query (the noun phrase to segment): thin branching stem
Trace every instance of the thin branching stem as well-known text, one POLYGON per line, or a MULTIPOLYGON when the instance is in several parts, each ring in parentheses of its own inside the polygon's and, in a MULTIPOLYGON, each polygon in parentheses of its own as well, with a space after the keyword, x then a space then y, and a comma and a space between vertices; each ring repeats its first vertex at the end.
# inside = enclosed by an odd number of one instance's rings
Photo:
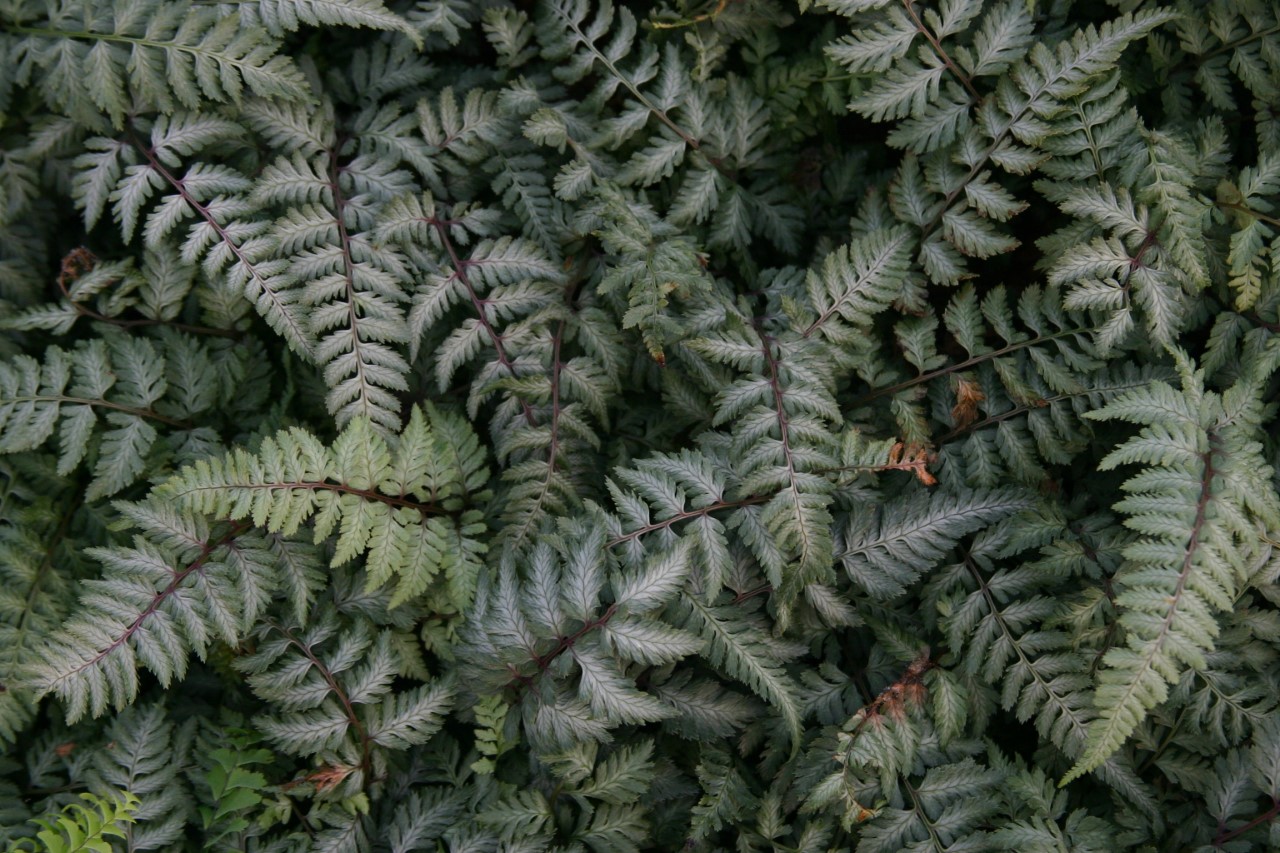
POLYGON ((923 23, 916 10, 913 0, 903 0, 903 5, 907 14, 916 28, 926 39, 935 53, 944 65, 963 86, 970 96, 970 103, 977 103, 981 97, 975 87, 970 76, 964 73, 958 66, 933 32, 923 23))
MULTIPOLYGON (((449 257, 454 276, 463 285, 474 308, 479 322, 492 343, 501 366, 507 371, 507 375, 515 376, 514 364, 506 350, 503 336, 495 329, 488 316, 488 301, 481 298, 470 281, 466 271, 469 262, 461 258, 448 234, 447 221, 432 217, 425 220, 436 229, 441 244, 449 257)), ((520 403, 524 417, 529 426, 536 426, 536 418, 530 405, 521 398, 520 403)))
POLYGON ((1225 827, 1220 825, 1219 832, 1211 843, 1214 848, 1221 848, 1237 837, 1246 833, 1259 826, 1276 819, 1280 814, 1280 800, 1273 798, 1271 807, 1245 824, 1233 830, 1228 831, 1225 827))
MULTIPOLYGON (((617 605, 610 604, 600 616, 586 621, 582 626, 572 633, 558 637, 554 646, 547 653, 531 655, 531 660, 537 667, 539 673, 545 674, 553 661, 567 651, 571 650, 577 642, 590 633, 608 624, 617 611, 617 605)), ((522 674, 513 665, 509 665, 508 670, 513 676, 506 688, 512 688, 519 684, 530 686, 536 676, 522 674)))
POLYGON ((310 332, 297 325, 276 292, 273 285, 257 268, 256 263, 245 252, 243 248, 230 234, 224 225, 187 188, 183 180, 175 175, 161 163, 152 147, 146 145, 130 131, 129 140, 146 158, 150 167, 158 173, 209 226, 248 275, 254 280, 256 287, 275 304, 277 314, 291 329, 290 339, 309 360, 315 354, 310 344, 310 332))
POLYGON ((367 786, 373 748, 373 741, 355 710, 353 702, 332 671, 315 653, 311 645, 302 641, 290 630, 282 625, 268 620, 266 624, 281 635, 293 646, 298 649, 310 664, 315 667, 330 690, 342 707, 344 715, 352 729, 356 733, 361 755, 360 767, 364 777, 363 781, 367 786))
POLYGON ((863 406, 880 397, 890 395, 953 373, 963 371, 1005 355, 1067 337, 1088 333, 1091 329, 1085 327, 1061 330, 1054 333, 1007 344, 1006 346, 977 355, 960 362, 920 374, 915 377, 889 386, 873 389, 854 401, 849 408, 854 409, 863 406))
POLYGON ((702 507, 678 513, 666 519, 643 526, 611 539, 606 543, 606 547, 611 547, 672 526, 691 519, 701 517, 716 512, 765 503, 772 499, 772 495, 757 495, 745 499, 732 501, 721 501, 702 507))

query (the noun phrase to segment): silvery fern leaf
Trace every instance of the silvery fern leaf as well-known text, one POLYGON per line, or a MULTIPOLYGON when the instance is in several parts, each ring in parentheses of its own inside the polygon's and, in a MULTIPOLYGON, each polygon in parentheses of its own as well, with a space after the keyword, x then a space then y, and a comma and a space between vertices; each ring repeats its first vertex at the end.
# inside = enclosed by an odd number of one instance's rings
POLYGON ((1125 562, 1117 572, 1119 621, 1126 631, 1126 642, 1104 655, 1095 699, 1100 716, 1090 724, 1087 749, 1065 778, 1070 781, 1097 766, 1124 743, 1155 705, 1160 704, 1186 668, 1202 668, 1220 630, 1218 614, 1232 609, 1251 572, 1251 562, 1264 546, 1257 533, 1259 525, 1272 530, 1280 521, 1280 502, 1267 486, 1271 470, 1259 454, 1257 402, 1251 388, 1275 370, 1275 357, 1263 361, 1222 394, 1205 389, 1203 375, 1182 352, 1174 351, 1181 377, 1181 390, 1161 382, 1121 396, 1091 416, 1097 419, 1124 420, 1143 428, 1104 459, 1103 468, 1139 462, 1145 469, 1123 485, 1128 495, 1116 505, 1140 538, 1125 549, 1125 562))
POLYGON ((941 491, 927 492, 921 490, 891 500, 877 508, 863 506, 854 509, 837 549, 837 555, 853 583, 874 599, 889 600, 904 594, 909 586, 926 573, 964 536, 1031 506, 1030 496, 1007 488, 990 492, 968 492, 952 495, 941 491))
POLYGON ((422 41, 420 34, 406 19, 388 9, 382 0, 251 0, 234 4, 234 8, 248 20, 260 24, 274 36, 282 36, 287 32, 295 32, 303 25, 318 26, 333 25, 400 32, 409 37, 421 49, 422 41))
POLYGON ((183 775, 189 764, 194 746, 194 726, 192 720, 178 725, 170 719, 165 704, 153 703, 131 707, 112 720, 104 733, 115 748, 101 751, 86 775, 90 787, 97 790, 126 791, 138 799, 137 820, 124 826, 124 843, 140 850, 159 848, 179 841, 193 798, 190 785, 183 775))
POLYGON ((304 77, 288 57, 277 54, 281 42, 237 14, 222 15, 215 8, 190 2, 159 3, 154 0, 131 0, 125 3, 55 3, 43 14, 28 12, 9 26, 12 32, 36 35, 30 60, 43 76, 42 90, 52 107, 93 128, 102 127, 101 113, 105 113, 113 127, 122 128, 126 115, 140 107, 168 114, 179 108, 194 109, 209 101, 239 103, 247 90, 254 95, 306 102, 312 97, 304 77))
POLYGON ((245 144, 244 127, 215 113, 201 114, 183 111, 157 118, 149 127, 134 121, 122 136, 93 137, 85 144, 89 151, 76 158, 73 196, 83 209, 86 226, 93 227, 109 206, 128 240, 141 225, 145 245, 153 250, 176 244, 183 264, 199 265, 206 276, 223 281, 250 300, 277 333, 281 334, 296 352, 312 357, 314 340, 301 311, 297 289, 285 263, 272 257, 279 248, 252 192, 253 182, 233 166, 203 161, 215 151, 235 151, 245 144))
POLYGON ((166 348, 142 337, 135 338, 117 334, 94 339, 71 351, 49 347, 43 364, 25 355, 0 366, 0 454, 38 449, 57 436, 59 474, 69 474, 88 459, 95 475, 86 492, 90 500, 113 495, 135 482, 147 466, 147 459, 164 433, 199 432, 195 419, 208 413, 220 394, 193 394, 169 383, 180 374, 205 376, 212 365, 209 352, 175 337, 166 348), (172 364, 164 356, 177 356, 172 364))
POLYGON ((402 691, 392 691, 392 680, 405 673, 406 662, 398 653, 389 628, 373 635, 366 621, 342 621, 335 611, 304 629, 268 620, 256 631, 259 643, 254 653, 237 659, 236 666, 271 710, 256 720, 261 731, 283 751, 297 755, 320 755, 348 767, 348 773, 337 783, 358 791, 363 775, 383 766, 385 750, 402 750, 424 743, 436 732, 454 700, 455 688, 449 679, 439 679, 402 691))
POLYGON ((712 665, 729 677, 745 685, 767 703, 780 717, 794 747, 798 746, 801 724, 798 687, 782 664, 785 657, 758 625, 738 611, 718 604, 709 605, 687 594, 683 597, 688 629, 702 636, 707 645, 703 655, 712 665))
POLYGON ((103 576, 88 586, 75 613, 47 642, 24 675, 25 684, 38 695, 53 694, 62 702, 65 715, 71 722, 85 715, 100 716, 113 706, 118 710, 133 702, 139 689, 138 667, 147 667, 164 686, 183 679, 192 651, 204 658, 214 641, 237 642, 255 620, 258 609, 275 584, 269 549, 242 524, 209 526, 203 520, 179 517, 162 509, 139 507, 133 518, 152 538, 137 536, 132 547, 95 548, 89 554, 104 565, 103 576))

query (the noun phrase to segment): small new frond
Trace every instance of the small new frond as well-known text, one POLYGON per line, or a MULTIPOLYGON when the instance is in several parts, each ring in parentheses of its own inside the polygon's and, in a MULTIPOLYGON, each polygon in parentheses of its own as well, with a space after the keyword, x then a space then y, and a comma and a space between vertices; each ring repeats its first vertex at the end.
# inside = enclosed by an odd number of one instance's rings
MULTIPOLYGON (((77 853, 81 851, 111 850, 111 838, 125 838, 125 826, 134 822, 140 802, 132 793, 125 791, 105 796, 83 793, 79 795, 80 802, 68 803, 58 815, 33 820, 41 829, 35 834, 43 853, 77 853)), ((17 849, 34 851, 38 848, 19 845, 17 849)))

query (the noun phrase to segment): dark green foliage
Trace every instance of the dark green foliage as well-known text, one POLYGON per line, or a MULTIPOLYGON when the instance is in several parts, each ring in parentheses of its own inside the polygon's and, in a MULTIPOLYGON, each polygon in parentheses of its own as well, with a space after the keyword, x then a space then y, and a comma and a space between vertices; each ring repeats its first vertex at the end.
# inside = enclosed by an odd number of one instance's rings
POLYGON ((609 0, 0 0, 0 846, 17 851, 704 852, 1280 850, 1280 217, 1280 16, 1258 0, 720 0, 620 3, 609 0))

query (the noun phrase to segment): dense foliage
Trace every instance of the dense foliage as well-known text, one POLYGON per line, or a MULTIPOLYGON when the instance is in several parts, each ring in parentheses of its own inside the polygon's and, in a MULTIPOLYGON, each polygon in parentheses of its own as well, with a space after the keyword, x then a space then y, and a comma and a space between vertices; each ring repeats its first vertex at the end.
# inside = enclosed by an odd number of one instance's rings
POLYGON ((1280 849, 1280 437, 1280 11, 1264 0, 666 0, 655 5, 576 0, 0 0, 0 744, 0 841, 15 850, 244 851, 1044 851, 1280 849))

